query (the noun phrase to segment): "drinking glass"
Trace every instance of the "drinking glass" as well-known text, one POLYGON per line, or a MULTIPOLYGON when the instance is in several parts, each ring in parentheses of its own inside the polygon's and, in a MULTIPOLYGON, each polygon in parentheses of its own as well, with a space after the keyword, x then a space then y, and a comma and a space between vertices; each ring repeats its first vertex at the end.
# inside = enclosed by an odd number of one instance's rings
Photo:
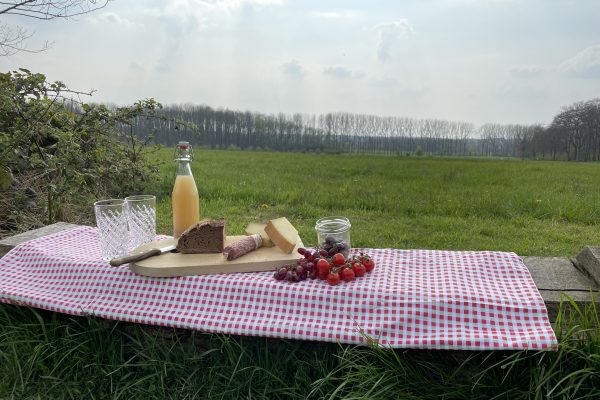
POLYGON ((125 197, 127 217, 129 227, 129 244, 130 248, 135 248, 154 240, 156 233, 156 200, 154 195, 137 195, 125 197))
POLYGON ((111 259, 125 255, 127 252, 127 239, 128 235, 127 220, 125 210, 125 201, 121 199, 109 199, 107 200, 101 200, 94 203, 95 213, 102 258, 107 261, 111 259))

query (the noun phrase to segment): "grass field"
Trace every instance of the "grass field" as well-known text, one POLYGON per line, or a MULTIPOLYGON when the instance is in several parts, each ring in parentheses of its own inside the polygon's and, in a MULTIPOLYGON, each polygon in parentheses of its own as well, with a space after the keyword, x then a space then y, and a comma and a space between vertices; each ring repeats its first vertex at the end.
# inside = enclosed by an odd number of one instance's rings
MULTIPOLYGON (((23 307, 0 305, 0 399, 41 398, 190 399, 194 398, 325 399, 485 399, 600 398, 600 329, 596 310, 592 308, 561 313, 555 329, 559 338, 559 352, 432 352, 377 349, 321 343, 237 337, 158 329, 89 318, 77 318, 23 307)), ((226 217, 230 233, 241 233, 247 222, 285 215, 298 227, 306 244, 315 245, 314 221, 325 215, 344 215, 353 220, 352 243, 364 247, 512 250, 522 255, 575 255, 584 244, 599 243, 597 202, 600 192, 600 166, 596 164, 553 163, 471 159, 406 158, 197 150, 193 169, 200 191, 203 217, 226 217)), ((176 169, 169 150, 160 151, 162 180, 152 190, 159 194, 158 230, 163 233, 171 232, 169 195, 176 169)))
MULTIPOLYGON (((297 227, 305 243, 315 245, 314 222, 321 217, 331 215, 345 215, 353 222, 352 237, 354 245, 362 247, 376 247, 514 251, 521 255, 575 256, 584 244, 600 243, 600 232, 597 222, 600 218, 600 165, 594 163, 530 162, 498 160, 389 157, 361 155, 339 155, 197 150, 192 169, 200 191, 202 216, 225 217, 231 233, 241 233, 248 222, 286 215, 297 227)), ((176 170, 171 150, 162 150, 159 156, 163 181, 156 190, 160 196, 158 231, 171 234, 170 194, 176 170)))

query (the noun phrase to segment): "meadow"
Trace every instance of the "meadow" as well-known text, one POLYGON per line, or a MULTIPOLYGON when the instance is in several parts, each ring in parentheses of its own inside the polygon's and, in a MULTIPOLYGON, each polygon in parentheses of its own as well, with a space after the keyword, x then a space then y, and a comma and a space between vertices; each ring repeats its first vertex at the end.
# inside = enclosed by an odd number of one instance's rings
MULTIPOLYGON (((476 352, 395 350, 298 341, 215 335, 68 316, 23 307, 0 305, 0 398, 150 398, 369 399, 487 399, 600 398, 600 325, 595 308, 563 308, 554 327, 560 340, 558 352, 476 352)), ((314 222, 321 216, 343 215, 352 219, 352 244, 363 247, 423 248, 513 251, 521 255, 575 256, 583 245, 599 243, 597 202, 600 192, 600 167, 596 164, 504 160, 222 151, 197 149, 193 170, 200 192, 202 216, 227 218, 229 233, 242 233, 246 223, 284 215, 294 223, 307 246, 315 244, 314 222)), ((150 185, 158 197, 158 232, 171 233, 170 193, 176 170, 171 151, 166 148, 155 155, 160 162, 161 180, 150 185)))
MULTIPOLYGON (((282 216, 288 217, 298 229, 305 244, 316 245, 314 225, 318 218, 331 215, 345 215, 352 221, 352 242, 357 247, 388 248, 411 248, 513 251, 522 256, 575 256, 583 245, 600 243, 600 233, 597 222, 600 218, 600 166, 595 163, 576 163, 487 159, 483 158, 459 159, 262 152, 220 151, 197 149, 192 168, 201 197, 201 213, 203 217, 226 217, 230 233, 241 234, 247 223, 282 216)), ((160 196, 158 231, 168 234, 172 232, 169 196, 176 172, 171 149, 163 149, 157 155, 160 162, 162 180, 155 189, 160 196)))

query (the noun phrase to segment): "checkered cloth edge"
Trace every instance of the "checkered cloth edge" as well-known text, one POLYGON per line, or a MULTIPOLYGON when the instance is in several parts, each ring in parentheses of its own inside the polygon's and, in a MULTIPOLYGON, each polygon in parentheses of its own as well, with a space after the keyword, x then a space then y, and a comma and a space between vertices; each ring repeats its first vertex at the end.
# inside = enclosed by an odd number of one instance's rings
POLYGON ((515 253, 492 252, 374 249, 353 249, 372 255, 377 268, 360 279, 331 287, 325 281, 311 280, 295 283, 274 280, 271 272, 209 275, 172 278, 153 278, 135 275, 127 266, 113 267, 101 260, 96 228, 78 227, 20 244, 0 259, 0 302, 25 305, 73 315, 91 315, 110 319, 220 333, 360 344, 377 343, 385 347, 443 349, 556 349, 557 341, 549 321, 544 303, 527 269, 515 253))

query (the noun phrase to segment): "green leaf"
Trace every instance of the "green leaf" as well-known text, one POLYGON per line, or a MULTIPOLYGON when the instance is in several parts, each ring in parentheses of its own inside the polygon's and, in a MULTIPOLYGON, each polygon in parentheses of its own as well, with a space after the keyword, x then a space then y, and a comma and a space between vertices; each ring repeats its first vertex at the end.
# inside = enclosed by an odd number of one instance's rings
POLYGON ((0 167, 0 190, 7 190, 12 182, 14 178, 12 172, 7 168, 0 167))

